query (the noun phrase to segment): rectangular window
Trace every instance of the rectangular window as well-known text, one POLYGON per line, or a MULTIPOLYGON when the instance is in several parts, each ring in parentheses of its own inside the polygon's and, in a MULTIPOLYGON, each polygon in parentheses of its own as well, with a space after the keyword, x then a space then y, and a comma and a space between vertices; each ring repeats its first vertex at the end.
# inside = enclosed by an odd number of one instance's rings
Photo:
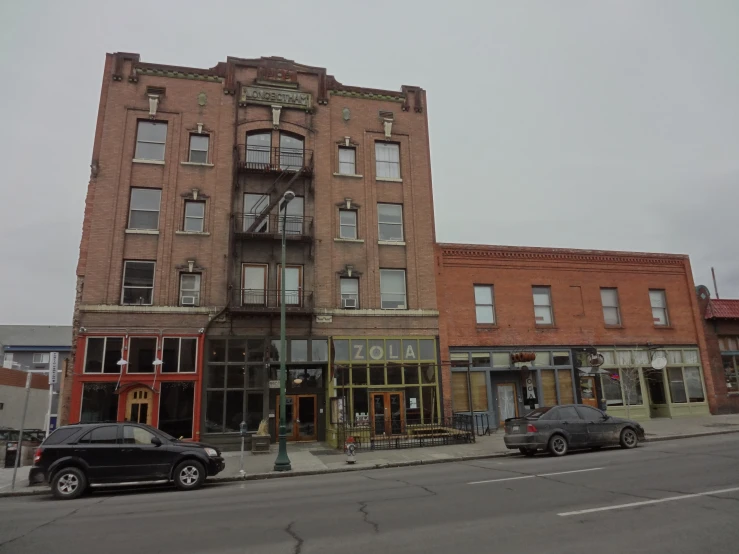
POLYGON ((189 157, 189 162, 193 163, 208 164, 209 139, 208 135, 190 134, 189 157))
MULTIPOLYGON (((286 265, 285 268, 285 302, 287 306, 302 306, 303 289, 302 285, 303 267, 286 265)), ((281 264, 278 264, 277 269, 278 273, 277 277, 278 299, 282 292, 282 272, 281 264)))
POLYGON ((472 396, 472 403, 473 411, 480 412, 484 412, 488 410, 488 406, 487 387, 484 372, 474 372, 470 373, 470 380, 468 381, 468 374, 463 372, 452 372, 452 390, 453 412, 469 412, 469 397, 472 396))
POLYGON ((689 402, 704 402, 705 400, 699 367, 685 367, 683 369, 684 379, 686 387, 688 399, 689 402))
POLYGON ((153 337, 131 337, 129 343, 127 373, 154 373, 154 368, 153 363, 157 357, 157 338, 153 337))
POLYGON ((343 175, 356 175, 356 152, 355 148, 347 147, 339 147, 339 173, 343 175))
POLYGON ((132 188, 130 198, 130 207, 128 229, 151 230, 157 230, 159 221, 161 193, 161 189, 139 188, 132 188))
POLYGON ((183 230, 187 232, 204 232, 204 226, 205 204, 204 202, 196 201, 185 201, 184 221, 183 230))
POLYGON ((33 356, 33 363, 36 364, 48 364, 49 362, 50 354, 48 353, 34 353, 33 356))
POLYGON ((722 355, 722 361, 727 389, 727 392, 739 392, 739 356, 726 355, 722 355))
POLYGON ((340 278, 341 303, 341 307, 345 309, 359 309, 359 302, 358 279, 352 278, 340 278))
POLYGON ((535 323, 538 325, 549 325, 553 324, 553 319, 551 299, 551 287, 547 286, 532 286, 534 307, 535 323))
POLYGON ((159 407, 159 421, 158 428, 176 438, 192 438, 193 433, 194 383, 190 382, 161 383, 161 389, 159 407))
POLYGON ((242 305, 258 305, 265 306, 267 301, 267 292, 268 266, 260 264, 243 264, 242 269, 243 278, 242 301, 242 305))
POLYGON ((406 279, 405 270, 380 269, 380 277, 381 309, 407 309, 406 298, 406 279))
POLYGON ((180 306, 200 306, 200 297, 201 275, 192 273, 182 273, 180 281, 180 306))
POLYGON ((357 230, 357 214, 356 210, 339 210, 340 222, 340 232, 339 237, 343 239, 358 239, 357 230))
POLYGON ((138 123, 136 144, 135 159, 144 160, 164 161, 165 157, 165 148, 167 132, 167 122, 139 121, 138 123))
POLYGON ((621 406, 624 404, 618 369, 613 369, 608 375, 604 374, 601 375, 601 385, 603 396, 605 397, 607 406, 621 406))
POLYGON ((621 325, 618 291, 616 288, 601 288, 601 298, 604 317, 604 321, 606 325, 621 325))
POLYGON ((270 195, 246 193, 244 197, 243 232, 264 233, 268 232, 270 216, 267 215, 259 219, 270 203, 270 195))
POLYGON ((376 171, 376 177, 381 179, 383 178, 396 179, 400 179, 399 145, 395 143, 375 142, 376 171))
POLYGON ((404 234, 403 231, 403 220, 402 205, 398 204, 378 204, 378 225, 379 231, 378 236, 380 241, 403 241, 404 234))
POLYGON ((115 393, 116 385, 115 381, 110 383, 84 383, 83 385, 80 420, 81 423, 91 423, 111 421, 117 421, 118 403, 119 395, 115 393))
POLYGON ((670 388, 671 399, 673 403, 686 403, 687 401, 685 386, 682 373, 682 368, 678 367, 670 367, 667 369, 670 388))
POLYGON ((278 223, 278 233, 282 233, 283 225, 286 225, 285 231, 287 235, 299 235, 303 234, 304 211, 304 198, 300 196, 295 196, 287 205, 283 210, 284 200, 280 200, 278 206, 278 212, 279 216, 278 223))
POLYGON ((650 302, 652 310, 653 320, 655 326, 669 326, 669 321, 666 303, 666 294, 664 290, 650 290, 649 293, 650 302))
POLYGON ((86 348, 84 368, 84 373, 121 373, 121 366, 117 363, 123 358, 123 339, 119 337, 88 337, 86 343, 86 348))
POLYGON ((475 306, 476 312, 476 320, 478 324, 495 324, 495 317, 493 297, 493 286, 487 285, 475 285, 474 288, 475 306))
POLYGON ((124 268, 122 294, 121 303, 125 305, 152 305, 153 295, 155 262, 147 261, 124 261, 124 268))
POLYGON ((161 369, 162 373, 192 373, 196 371, 197 338, 163 338, 162 363, 161 369))

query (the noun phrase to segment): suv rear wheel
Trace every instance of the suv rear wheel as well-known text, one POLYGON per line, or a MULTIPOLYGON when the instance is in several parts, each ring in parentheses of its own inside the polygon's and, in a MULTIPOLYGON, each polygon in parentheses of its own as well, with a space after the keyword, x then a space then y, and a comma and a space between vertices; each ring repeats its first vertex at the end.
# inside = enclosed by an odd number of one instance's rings
POLYGON ((186 460, 178 465, 175 469, 174 474, 174 484, 181 490, 193 490, 199 488, 204 482, 206 477, 205 470, 202 464, 195 460, 186 460))
POLYGON ((87 480, 85 474, 79 469, 75 467, 67 467, 56 472, 52 480, 51 485, 53 495, 58 499, 66 500, 78 498, 84 492, 87 487, 87 480))

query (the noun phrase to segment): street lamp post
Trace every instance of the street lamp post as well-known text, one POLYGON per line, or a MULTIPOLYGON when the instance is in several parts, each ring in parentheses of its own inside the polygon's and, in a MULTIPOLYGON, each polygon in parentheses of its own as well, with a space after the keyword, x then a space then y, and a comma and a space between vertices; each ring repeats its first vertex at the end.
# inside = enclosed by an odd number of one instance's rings
POLYGON ((280 298, 280 413, 278 445, 278 454, 274 466, 274 471, 291 471, 291 463, 287 454, 286 443, 286 324, 285 272, 286 256, 286 240, 287 206, 290 201, 294 199, 295 195, 293 191, 287 190, 283 196, 283 204, 282 208, 284 211, 281 242, 281 275, 280 298))

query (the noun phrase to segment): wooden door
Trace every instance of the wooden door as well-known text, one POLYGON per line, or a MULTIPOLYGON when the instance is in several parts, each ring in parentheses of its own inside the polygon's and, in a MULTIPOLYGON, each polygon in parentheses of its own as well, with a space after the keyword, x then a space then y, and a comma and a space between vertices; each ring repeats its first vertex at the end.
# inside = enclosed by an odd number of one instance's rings
POLYGON ((127 395, 126 406, 126 421, 146 424, 151 425, 152 412, 153 394, 151 390, 147 388, 141 387, 129 391, 127 395))
POLYGON ((498 407, 499 426, 503 426, 506 419, 518 417, 518 407, 516 389, 516 383, 498 383, 496 386, 496 395, 498 407))
POLYGON ((596 391, 595 378, 592 376, 580 376, 580 385, 582 401, 583 404, 594 408, 598 408, 598 401, 596 391))
POLYGON ((371 427, 373 436, 386 436, 399 435, 405 433, 405 406, 403 392, 393 391, 391 392, 377 392, 371 393, 370 412, 371 427))

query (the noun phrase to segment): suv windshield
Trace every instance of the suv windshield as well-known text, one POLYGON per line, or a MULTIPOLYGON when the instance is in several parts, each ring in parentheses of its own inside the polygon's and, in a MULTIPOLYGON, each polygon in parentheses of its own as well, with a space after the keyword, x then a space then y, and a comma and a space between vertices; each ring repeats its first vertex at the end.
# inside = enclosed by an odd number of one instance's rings
POLYGON ((549 407, 542 407, 544 408, 539 408, 534 410, 526 415, 525 418, 528 419, 538 419, 551 410, 551 408, 549 407))

